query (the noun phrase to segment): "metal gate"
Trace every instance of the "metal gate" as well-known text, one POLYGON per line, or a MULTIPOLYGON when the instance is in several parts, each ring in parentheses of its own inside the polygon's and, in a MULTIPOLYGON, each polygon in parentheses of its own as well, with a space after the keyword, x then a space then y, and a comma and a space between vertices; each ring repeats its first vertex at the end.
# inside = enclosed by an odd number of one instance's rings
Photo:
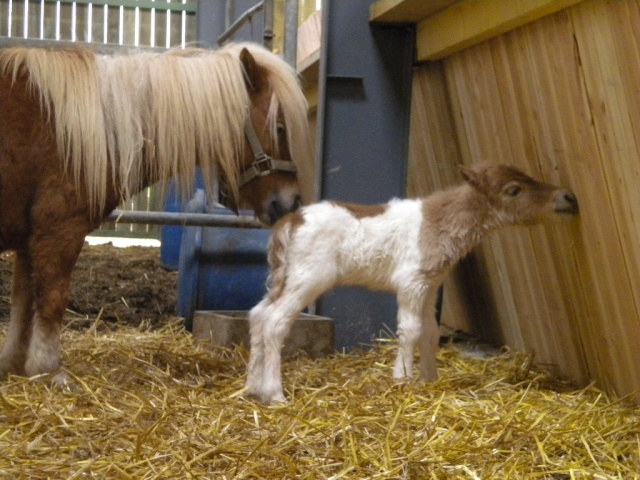
POLYGON ((196 40, 196 0, 0 0, 0 37, 94 43, 127 46, 141 46, 167 48, 184 46, 196 40))

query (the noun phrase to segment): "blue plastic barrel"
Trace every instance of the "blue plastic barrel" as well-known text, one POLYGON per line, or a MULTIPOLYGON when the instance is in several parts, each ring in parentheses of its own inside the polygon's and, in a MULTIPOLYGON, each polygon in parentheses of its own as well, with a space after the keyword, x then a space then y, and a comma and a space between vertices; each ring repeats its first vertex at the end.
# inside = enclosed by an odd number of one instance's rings
MULTIPOLYGON (((177 314, 185 318, 186 328, 191 329, 194 311, 199 310, 248 310, 258 303, 266 292, 266 281, 268 274, 267 247, 270 231, 266 229, 249 229, 222 227, 184 227, 179 255, 178 296, 177 314)), ((192 213, 213 213, 223 215, 236 215, 229 210, 222 208, 207 208, 204 191, 199 190, 187 206, 186 211, 192 213)), ((240 212, 245 215, 253 212, 240 212)))
MULTIPOLYGON (((163 225, 160 231, 160 244, 161 266, 166 269, 174 271, 178 270, 180 249, 184 227, 172 225, 163 225)), ((164 202, 164 211, 169 212, 184 212, 185 206, 182 201, 181 193, 179 192, 175 181, 171 180, 168 185, 166 196, 164 202)), ((197 168, 195 180, 195 189, 204 189, 204 182, 201 170, 197 168)))

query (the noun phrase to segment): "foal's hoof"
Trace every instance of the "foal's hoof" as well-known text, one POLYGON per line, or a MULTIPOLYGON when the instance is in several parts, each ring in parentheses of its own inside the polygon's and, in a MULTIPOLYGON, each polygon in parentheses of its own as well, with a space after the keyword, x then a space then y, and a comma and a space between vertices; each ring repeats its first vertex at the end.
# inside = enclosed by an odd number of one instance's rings
POLYGON ((395 373, 392 378, 393 378, 394 383, 399 384, 410 382, 414 379, 413 378, 404 374, 396 376, 395 373))
POLYGON ((418 378, 420 382, 428 383, 432 383, 436 382, 439 378, 439 375, 436 370, 435 372, 431 371, 432 372, 423 373, 421 372, 418 378))
POLYGON ((248 396, 267 406, 272 405, 284 404, 287 403, 286 398, 282 392, 272 394, 263 392, 247 390, 244 392, 248 396))
POLYGON ((280 394, 273 395, 267 400, 264 403, 268 405, 279 405, 289 403, 284 395, 285 394, 280 393, 280 394))

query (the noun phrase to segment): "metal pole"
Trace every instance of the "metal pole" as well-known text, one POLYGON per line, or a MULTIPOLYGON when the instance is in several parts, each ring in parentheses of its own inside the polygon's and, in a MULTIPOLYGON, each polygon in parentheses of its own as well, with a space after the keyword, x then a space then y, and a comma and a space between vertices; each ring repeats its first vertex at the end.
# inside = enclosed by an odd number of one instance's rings
MULTIPOLYGON (((272 0, 266 0, 259 3, 247 10, 220 35, 217 40, 218 45, 222 45, 248 21, 251 21, 254 15, 265 7, 265 23, 266 21, 266 5, 272 2, 272 0)), ((273 26, 273 15, 271 24, 273 26)), ((271 33, 271 37, 273 37, 273 33, 271 33)), ((266 37, 266 30, 265 32, 265 39, 266 37)))
POLYGON ((274 0, 265 0, 262 2, 264 5, 264 23, 263 44, 268 50, 273 51, 274 26, 274 0))
POLYGON ((259 229, 266 227, 253 217, 247 216, 224 215, 214 214, 172 212, 153 212, 115 210, 104 220, 109 222, 122 223, 147 224, 162 225, 196 226, 213 227, 229 227, 259 229))
POLYGON ((330 13, 331 0, 323 0, 322 5, 322 26, 320 36, 320 52, 318 82, 318 102, 316 120, 316 146, 315 150, 316 166, 314 189, 314 201, 318 201, 322 198, 323 182, 325 130, 324 128, 326 113, 325 114, 326 107, 325 94, 327 87, 329 42, 327 25, 330 19, 329 13, 330 13))
POLYGON ((225 29, 229 28, 232 22, 233 14, 233 0, 226 0, 225 11, 225 29))
POLYGON ((292 67, 296 68, 297 64, 297 48, 298 26, 298 12, 299 0, 285 0, 285 15, 284 38, 284 58, 292 67))

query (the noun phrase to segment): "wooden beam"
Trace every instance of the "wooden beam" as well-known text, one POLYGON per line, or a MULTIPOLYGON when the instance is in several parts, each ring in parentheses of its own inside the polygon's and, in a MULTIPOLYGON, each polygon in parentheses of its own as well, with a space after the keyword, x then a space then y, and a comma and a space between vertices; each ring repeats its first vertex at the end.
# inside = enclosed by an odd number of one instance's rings
POLYGON ((378 0, 370 6, 370 21, 378 23, 416 23, 451 5, 458 0, 378 0))
POLYGON ((307 101, 308 110, 308 114, 312 114, 317 111, 318 103, 318 86, 317 81, 316 83, 308 85, 304 87, 304 94, 307 101))
POLYGON ((416 41, 418 62, 438 60, 459 51, 504 33, 578 3, 583 0, 462 0, 418 23, 416 41))

